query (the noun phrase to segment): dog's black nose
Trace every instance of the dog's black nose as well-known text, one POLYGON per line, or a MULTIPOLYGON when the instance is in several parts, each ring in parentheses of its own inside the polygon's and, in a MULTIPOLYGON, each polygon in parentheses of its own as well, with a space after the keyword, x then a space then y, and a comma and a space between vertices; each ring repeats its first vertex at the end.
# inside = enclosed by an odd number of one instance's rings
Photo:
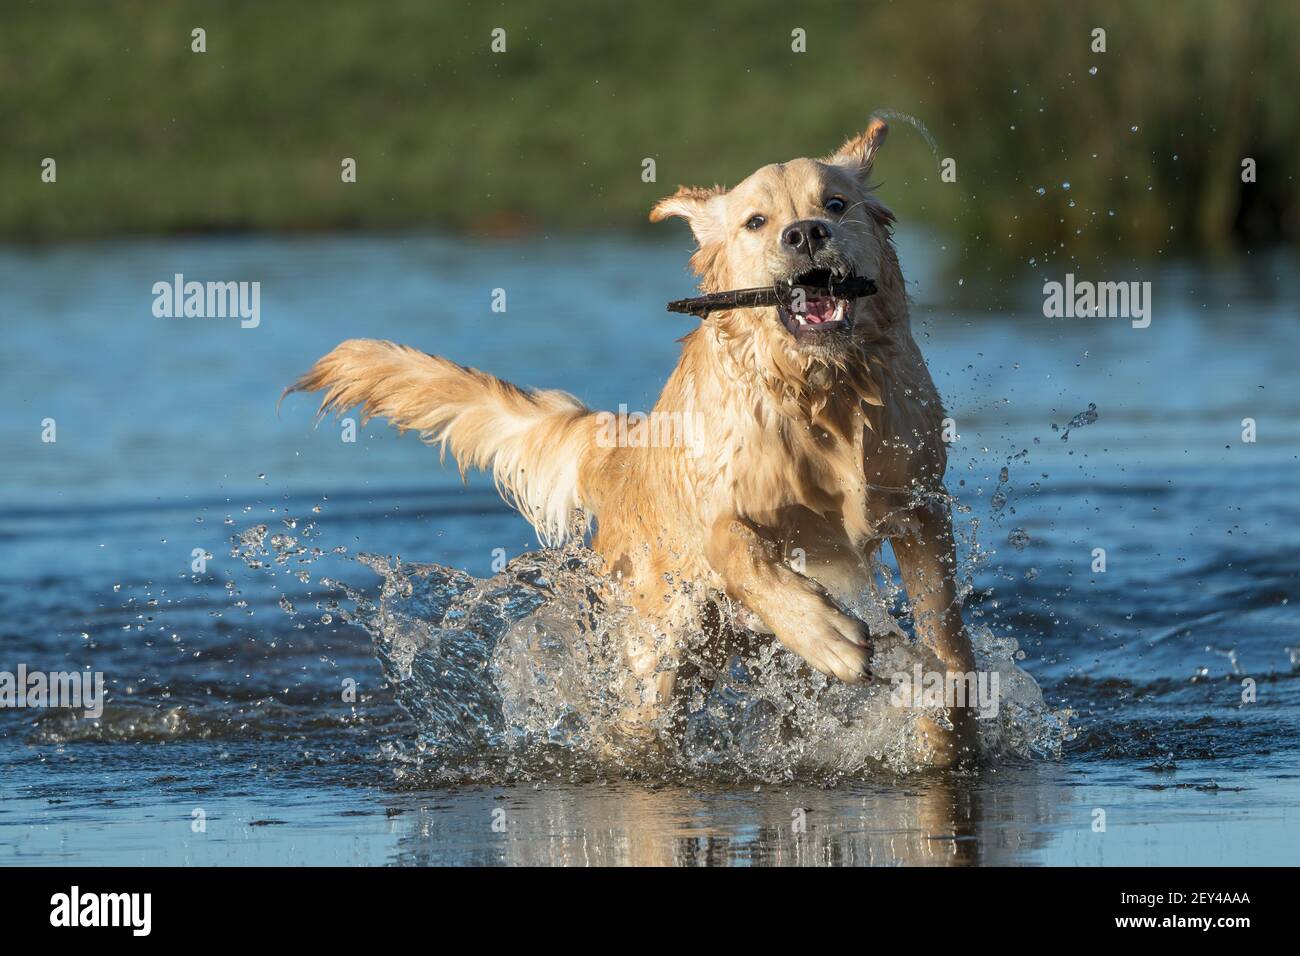
POLYGON ((831 239, 831 231, 826 223, 816 220, 800 220, 785 228, 781 235, 782 243, 793 251, 805 253, 811 257, 831 239))

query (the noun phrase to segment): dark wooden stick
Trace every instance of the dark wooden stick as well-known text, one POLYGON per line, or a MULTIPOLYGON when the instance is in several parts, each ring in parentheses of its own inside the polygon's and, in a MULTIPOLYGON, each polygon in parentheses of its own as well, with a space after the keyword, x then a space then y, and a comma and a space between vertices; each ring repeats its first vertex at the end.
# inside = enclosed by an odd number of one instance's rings
MULTIPOLYGON (((667 311, 702 316, 714 311, 739 308, 754 308, 788 304, 794 286, 786 283, 769 287, 727 291, 682 300, 670 301, 667 306, 667 311)), ((876 285, 873 279, 851 276, 837 283, 833 283, 829 289, 816 289, 812 291, 826 292, 838 298, 854 299, 872 295, 876 292, 876 285)))

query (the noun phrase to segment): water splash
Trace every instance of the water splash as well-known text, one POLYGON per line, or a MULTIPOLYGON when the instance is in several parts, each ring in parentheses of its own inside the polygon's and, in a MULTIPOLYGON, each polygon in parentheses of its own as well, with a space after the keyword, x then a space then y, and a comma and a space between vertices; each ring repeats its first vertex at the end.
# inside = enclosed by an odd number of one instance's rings
MULTIPOLYGON (((629 612, 618 600, 598 555, 579 544, 523 554, 486 580, 446 567, 315 545, 322 532, 312 523, 283 521, 292 535, 260 523, 230 536, 230 555, 271 585, 273 601, 295 632, 306 628, 313 602, 323 624, 339 620, 364 629, 401 708, 411 719, 394 728, 369 707, 318 713, 323 730, 346 729, 370 721, 382 756, 400 784, 458 780, 507 781, 635 775, 676 780, 833 782, 924 769, 927 756, 917 737, 920 720, 945 721, 941 705, 922 702, 896 707, 892 675, 943 671, 936 658, 905 635, 891 612, 907 598, 886 568, 878 567, 874 587, 850 607, 876 635, 875 683, 853 687, 818 675, 773 639, 746 629, 744 615, 721 594, 698 594, 718 611, 718 628, 729 637, 724 654, 704 632, 675 635, 681 658, 675 704, 646 738, 626 739, 619 721, 630 675, 622 654, 629 612), (378 582, 344 582, 311 566, 325 558, 334 566, 372 572, 378 582), (280 586, 304 583, 304 574, 317 585, 289 596, 280 586)), ((272 687, 252 687, 236 707, 216 707, 200 685, 176 684, 156 699, 114 701, 101 723, 43 724, 44 739, 211 739, 261 733, 293 725, 297 708, 272 687)), ((998 681, 997 710, 978 722, 979 744, 987 758, 1057 756, 1071 733, 1067 714, 1046 708, 1036 682, 1018 666, 1019 645, 984 626, 970 627, 979 672, 998 681)), ((970 595, 973 565, 984 557, 969 521, 972 560, 959 577, 961 595, 970 595)), ((231 577, 222 592, 240 616, 254 613, 231 577)))
POLYGON ((890 109, 876 110, 873 115, 889 121, 900 121, 906 123, 916 129, 922 136, 932 152, 936 165, 940 163, 939 149, 935 138, 922 121, 912 115, 890 109))
MULTIPOLYGON (((653 740, 628 741, 620 735, 618 717, 626 671, 620 651, 627 610, 603 605, 598 595, 608 587, 598 555, 578 545, 520 555, 496 576, 485 580, 448 568, 368 555, 358 558, 382 579, 378 601, 362 603, 352 619, 366 629, 402 704, 421 729, 413 747, 392 747, 399 774, 426 781, 428 777, 529 778, 564 767, 592 773, 651 773, 658 777, 829 781, 883 770, 897 773, 923 769, 926 755, 917 742, 917 723, 923 716, 943 721, 941 708, 895 707, 888 681, 853 687, 809 672, 801 660, 770 639, 743 632, 745 650, 720 663, 704 652, 702 635, 684 636, 675 710, 659 720, 653 740)), ((979 721, 979 743, 986 756, 1059 756, 1069 715, 1048 710, 1035 681, 1015 663, 1022 656, 1016 643, 977 626, 971 630, 979 671, 996 676, 1000 691, 997 712, 979 721)), ((873 668, 887 674, 943 669, 928 652, 878 624, 891 619, 883 602, 863 613, 881 637, 873 668)))

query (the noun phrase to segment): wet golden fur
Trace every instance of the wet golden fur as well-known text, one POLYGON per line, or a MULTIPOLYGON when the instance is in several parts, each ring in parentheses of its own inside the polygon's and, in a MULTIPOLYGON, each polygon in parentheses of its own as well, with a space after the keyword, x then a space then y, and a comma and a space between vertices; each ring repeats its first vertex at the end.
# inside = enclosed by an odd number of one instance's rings
MULTIPOLYGON (((558 543, 570 532, 574 511, 596 520, 592 545, 603 557, 640 623, 627 635, 627 727, 646 731, 670 703, 683 629, 700 627, 699 584, 739 603, 755 628, 771 633, 815 668, 842 681, 867 677, 871 635, 850 611, 871 583, 870 559, 882 540, 891 539, 912 605, 919 636, 949 668, 970 671, 973 665, 952 579, 954 559, 948 512, 941 496, 946 451, 940 437, 941 403, 910 330, 905 285, 891 238, 893 218, 867 183, 886 125, 878 119, 831 156, 763 167, 732 190, 683 188, 655 205, 650 219, 684 218, 699 242, 691 261, 704 291, 763 286, 798 271, 799 262, 778 238, 785 222, 825 221, 834 234, 822 255, 877 280, 878 294, 855 301, 852 334, 824 333, 813 342, 797 340, 771 307, 714 313, 684 339, 681 357, 654 410, 695 417, 704 427, 693 447, 611 447, 599 417, 565 392, 524 390, 479 371, 390 342, 351 339, 321 359, 292 389, 324 392, 321 413, 361 406, 365 417, 381 417, 451 452, 462 468, 490 469, 501 492, 534 524, 543 542, 558 543), (824 209, 829 193, 848 207, 835 216, 824 209), (758 230, 744 227, 757 213, 766 221, 758 230)), ((955 731, 921 722, 935 764, 953 763, 970 747, 967 714, 953 710, 955 731)))

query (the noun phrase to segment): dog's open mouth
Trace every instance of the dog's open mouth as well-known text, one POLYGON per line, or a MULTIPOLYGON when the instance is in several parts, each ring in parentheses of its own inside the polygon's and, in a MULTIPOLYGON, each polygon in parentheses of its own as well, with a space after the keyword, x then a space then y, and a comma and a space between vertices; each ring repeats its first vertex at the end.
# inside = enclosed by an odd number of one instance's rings
POLYGON ((837 295, 837 287, 851 276, 828 269, 821 268, 807 271, 781 284, 781 302, 778 306, 779 315, 787 330, 798 339, 852 329, 852 296, 837 295))

